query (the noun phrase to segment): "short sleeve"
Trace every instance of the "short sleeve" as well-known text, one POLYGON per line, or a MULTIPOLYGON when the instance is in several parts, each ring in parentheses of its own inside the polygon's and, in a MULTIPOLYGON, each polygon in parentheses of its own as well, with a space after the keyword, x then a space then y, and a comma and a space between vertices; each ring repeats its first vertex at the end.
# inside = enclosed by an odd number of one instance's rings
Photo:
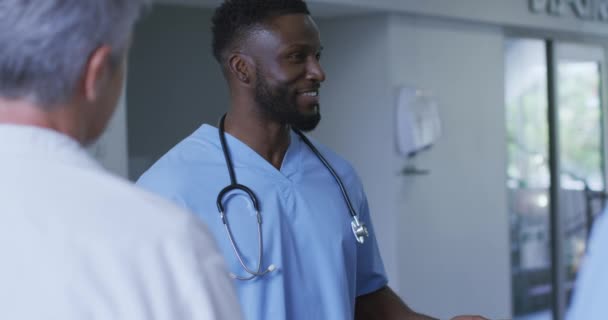
POLYGON ((359 213, 361 222, 366 224, 369 234, 364 243, 358 247, 357 260, 357 282, 356 295, 359 296, 374 292, 386 286, 388 282, 385 270, 376 239, 374 230, 369 211, 369 207, 364 193, 363 198, 359 213))

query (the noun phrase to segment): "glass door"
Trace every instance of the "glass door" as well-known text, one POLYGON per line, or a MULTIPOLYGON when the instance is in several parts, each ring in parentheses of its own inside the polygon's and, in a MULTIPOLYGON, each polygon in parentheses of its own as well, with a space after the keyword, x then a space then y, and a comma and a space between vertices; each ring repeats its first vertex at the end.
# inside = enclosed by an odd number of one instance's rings
POLYGON ((513 38, 505 42, 505 101, 508 147, 507 186, 510 220, 513 297, 515 320, 562 320, 567 310, 577 273, 585 252, 587 238, 594 218, 605 206, 605 174, 606 170, 604 134, 604 50, 598 46, 564 43, 540 39, 513 38))
POLYGON ((507 186, 510 220, 512 278, 513 298, 515 319, 522 320, 535 319, 539 316, 546 315, 550 317, 552 307, 550 221, 549 200, 550 175, 549 170, 549 155, 548 88, 546 48, 544 40, 535 39, 508 39, 505 48, 505 74, 506 78, 505 99, 508 155, 507 168, 507 186))
POLYGON ((564 286, 566 305, 569 305, 574 283, 585 252, 589 230, 594 218, 602 210, 605 185, 604 137, 602 78, 604 62, 604 51, 598 47, 575 44, 555 43, 556 80, 555 82, 558 119, 560 171, 559 214, 562 226, 561 230, 563 239, 561 251, 563 258, 564 286))

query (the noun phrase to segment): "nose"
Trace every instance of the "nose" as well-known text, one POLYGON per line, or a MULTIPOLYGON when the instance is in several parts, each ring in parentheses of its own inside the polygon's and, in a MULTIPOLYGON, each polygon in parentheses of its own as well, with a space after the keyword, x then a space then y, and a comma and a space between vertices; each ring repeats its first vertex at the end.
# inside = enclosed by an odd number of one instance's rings
POLYGON ((325 81, 326 76, 324 71, 318 59, 311 59, 311 60, 308 65, 307 75, 307 79, 313 81, 317 82, 321 82, 325 81))

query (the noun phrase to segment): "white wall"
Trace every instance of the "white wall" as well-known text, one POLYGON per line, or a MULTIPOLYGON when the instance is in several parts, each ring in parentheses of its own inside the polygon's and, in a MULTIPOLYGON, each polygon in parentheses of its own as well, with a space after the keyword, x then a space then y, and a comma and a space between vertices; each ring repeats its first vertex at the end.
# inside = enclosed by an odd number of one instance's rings
POLYGON ((321 111, 323 119, 313 135, 351 162, 361 177, 366 191, 380 248, 389 277, 390 284, 394 289, 399 290, 396 243, 397 239, 396 230, 397 215, 396 200, 397 185, 395 178, 397 169, 393 164, 393 147, 391 137, 392 129, 390 121, 391 105, 388 65, 388 21, 385 15, 329 19, 318 21, 322 42, 325 48, 321 62, 326 71, 327 79, 321 90, 321 111))
POLYGON ((432 171, 429 176, 401 178, 400 219, 401 237, 399 243, 401 278, 401 287, 406 288, 404 296, 427 310, 438 310, 437 315, 444 317, 463 312, 479 312, 491 318, 510 318, 511 300, 509 229, 506 193, 506 136, 504 108, 504 64, 502 31, 497 28, 427 19, 393 16, 390 25, 390 76, 392 85, 413 85, 433 91, 437 97, 443 122, 443 136, 434 148, 422 155, 418 162, 432 171))
POLYGON ((322 20, 319 24, 326 49, 323 60, 328 79, 322 90, 322 108, 323 120, 315 135, 351 161, 361 176, 367 191, 380 245, 392 285, 413 309, 445 319, 460 313, 481 313, 493 319, 511 318, 511 293, 507 205, 505 183, 506 147, 503 99, 503 37, 501 29, 411 16, 377 16, 322 20), (431 170, 430 176, 397 176, 405 161, 396 155, 394 136, 394 90, 401 85, 409 85, 431 90, 437 97, 443 122, 444 135, 437 145, 417 159, 418 166, 431 170))

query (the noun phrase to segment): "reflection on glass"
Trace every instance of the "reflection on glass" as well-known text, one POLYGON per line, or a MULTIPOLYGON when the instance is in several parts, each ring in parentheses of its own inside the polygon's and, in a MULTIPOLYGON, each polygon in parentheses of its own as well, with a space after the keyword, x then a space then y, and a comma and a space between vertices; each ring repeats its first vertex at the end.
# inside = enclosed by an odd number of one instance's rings
POLYGON ((507 186, 511 227, 511 252, 514 314, 517 319, 551 319, 551 272, 549 214, 549 193, 550 179, 548 157, 548 128, 547 69, 545 45, 543 40, 513 39, 506 42, 505 53, 506 94, 505 98, 507 137, 508 141, 507 186))
POLYGON ((566 175, 562 177, 562 185, 563 189, 582 190, 584 187, 583 182, 587 183, 591 189, 602 190, 604 186, 602 164, 602 141, 600 83, 599 63, 592 61, 588 62, 568 61, 558 61, 558 92, 561 164, 566 175))
MULTIPOLYGON (((551 308, 552 278, 549 200, 550 175, 548 156, 549 143, 548 128, 548 101, 546 48, 543 40, 513 39, 507 41, 505 48, 506 91, 505 100, 508 146, 507 184, 510 218, 512 275, 514 310, 515 318, 519 320, 552 320, 551 308)), ((564 287, 569 301, 578 270, 584 256, 590 223, 605 204, 604 163, 601 86, 601 64, 603 52, 598 48, 569 44, 558 44, 556 52, 556 83, 559 138, 558 144, 560 169, 559 218, 564 231, 560 236, 563 244, 563 253, 566 271, 564 287), (589 52, 595 52, 591 59, 589 52)))
POLYGON ((560 153, 560 158, 562 170, 560 200, 561 207, 560 215, 563 220, 565 241, 563 250, 565 258, 567 298, 569 303, 574 281, 585 252, 587 235, 587 210, 598 211, 600 207, 598 202, 594 202, 588 197, 589 191, 600 191, 604 189, 603 168, 602 127, 601 123, 600 66, 597 61, 569 60, 560 59, 557 66, 558 74, 557 88, 558 94, 560 153))

